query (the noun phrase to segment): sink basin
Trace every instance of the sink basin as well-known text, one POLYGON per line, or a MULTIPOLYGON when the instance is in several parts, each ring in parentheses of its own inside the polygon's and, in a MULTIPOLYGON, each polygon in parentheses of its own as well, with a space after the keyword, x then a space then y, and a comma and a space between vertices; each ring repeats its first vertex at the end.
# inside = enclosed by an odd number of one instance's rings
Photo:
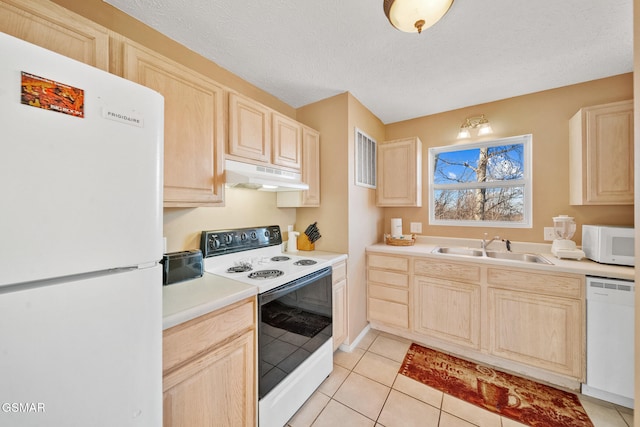
POLYGON ((541 256, 533 254, 521 253, 505 252, 487 251, 486 256, 491 258, 509 260, 513 260, 533 263, 552 264, 547 260, 541 256))
MULTIPOLYGON (((519 253, 495 251, 486 251, 486 257, 497 259, 518 261, 530 263, 553 264, 540 255, 524 253, 519 253)), ((457 247, 437 247, 431 252, 433 253, 477 257, 483 257, 483 251, 480 249, 457 247)))
POLYGON ((454 255, 458 255, 480 257, 484 255, 481 249, 466 248, 456 247, 436 247, 431 253, 438 253, 454 255))

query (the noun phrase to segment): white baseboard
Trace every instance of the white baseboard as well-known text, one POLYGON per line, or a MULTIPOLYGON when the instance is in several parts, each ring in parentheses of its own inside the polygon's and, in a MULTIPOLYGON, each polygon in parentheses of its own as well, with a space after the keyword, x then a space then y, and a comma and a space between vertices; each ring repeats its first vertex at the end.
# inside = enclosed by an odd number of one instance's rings
POLYGON ((348 352, 352 352, 358 345, 370 330, 371 328, 370 324, 367 324, 366 326, 361 332, 353 341, 348 344, 343 343, 338 347, 341 351, 348 352))

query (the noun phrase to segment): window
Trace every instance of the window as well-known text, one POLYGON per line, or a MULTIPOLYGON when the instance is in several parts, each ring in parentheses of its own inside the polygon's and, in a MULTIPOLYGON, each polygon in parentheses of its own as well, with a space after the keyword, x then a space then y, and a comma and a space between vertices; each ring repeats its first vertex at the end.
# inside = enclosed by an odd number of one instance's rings
POLYGON ((530 228, 532 212, 531 145, 532 135, 521 136, 470 144, 429 148, 430 224, 439 225, 530 228))
POLYGON ((363 132, 356 128, 355 131, 355 169, 356 173, 355 180, 356 185, 376 189, 376 141, 374 140, 363 132))

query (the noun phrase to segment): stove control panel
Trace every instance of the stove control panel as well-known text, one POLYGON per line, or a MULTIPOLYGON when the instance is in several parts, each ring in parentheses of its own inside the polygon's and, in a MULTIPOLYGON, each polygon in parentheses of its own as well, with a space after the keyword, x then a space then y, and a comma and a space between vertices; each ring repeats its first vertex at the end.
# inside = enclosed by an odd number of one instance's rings
POLYGON ((202 231, 200 248, 205 258, 214 256, 227 254, 282 244, 282 237, 279 225, 244 228, 238 229, 202 231))

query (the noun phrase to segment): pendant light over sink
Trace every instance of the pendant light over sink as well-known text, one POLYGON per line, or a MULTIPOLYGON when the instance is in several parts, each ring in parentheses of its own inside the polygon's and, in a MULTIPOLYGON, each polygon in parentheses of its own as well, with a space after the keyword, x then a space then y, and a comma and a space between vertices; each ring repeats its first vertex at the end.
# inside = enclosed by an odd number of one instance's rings
POLYGON ((406 32, 416 32, 421 33, 423 29, 427 29, 439 21, 446 13, 454 0, 385 0, 383 5, 385 14, 392 25, 399 30, 406 32))

